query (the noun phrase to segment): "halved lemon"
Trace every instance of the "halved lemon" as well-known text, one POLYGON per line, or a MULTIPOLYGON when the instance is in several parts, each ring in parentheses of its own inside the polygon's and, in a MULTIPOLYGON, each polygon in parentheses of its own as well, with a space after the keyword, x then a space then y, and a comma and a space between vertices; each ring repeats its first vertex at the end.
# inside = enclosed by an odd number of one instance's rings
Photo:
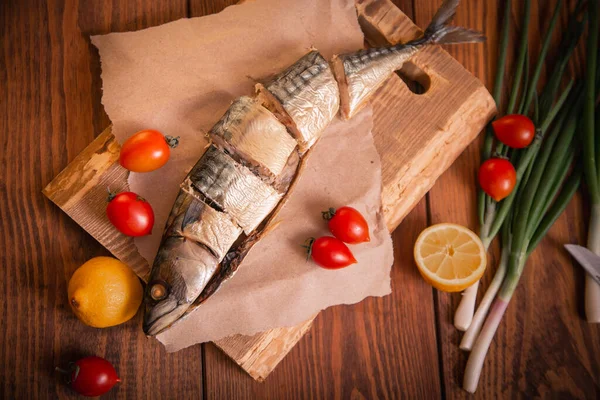
POLYGON ((486 253, 480 238, 473 232, 464 226, 448 223, 440 223, 427 228, 418 237, 414 247, 414 256, 418 269, 425 280, 437 289, 447 292, 456 292, 464 290, 480 279, 484 272, 487 264, 486 253))

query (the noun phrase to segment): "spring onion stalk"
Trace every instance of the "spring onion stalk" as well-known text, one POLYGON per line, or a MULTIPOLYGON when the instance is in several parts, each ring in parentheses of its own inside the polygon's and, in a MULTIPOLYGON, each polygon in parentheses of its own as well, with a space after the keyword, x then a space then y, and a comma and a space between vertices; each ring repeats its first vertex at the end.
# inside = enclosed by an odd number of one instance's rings
MULTIPOLYGON (((528 257, 534 249, 531 245, 533 240, 539 240, 536 234, 541 227, 545 227, 544 235, 551 225, 544 224, 540 221, 557 219, 557 210, 552 209, 541 194, 552 192, 557 178, 563 176, 563 172, 553 165, 555 160, 568 160, 575 151, 575 147, 571 145, 577 125, 578 111, 572 106, 564 126, 554 140, 544 140, 526 183, 519 188, 519 202, 515 204, 512 211, 514 215, 508 236, 508 243, 503 243, 508 255, 506 276, 503 281, 497 296, 491 305, 489 314, 478 335, 468 359, 462 388, 471 393, 475 393, 485 358, 492 340, 518 284, 528 257), (537 207, 540 203, 547 206, 540 209, 544 216, 541 220, 537 211, 537 207), (529 229, 535 224, 535 229, 529 229)), ((561 213, 575 193, 579 179, 576 168, 566 182, 561 182, 561 193, 553 204, 561 213)))
MULTIPOLYGON (((521 38, 514 76, 513 84, 507 107, 506 114, 512 114, 515 109, 524 68, 528 48, 529 24, 531 13, 531 0, 526 0, 524 6, 524 11, 523 30, 521 33, 521 38)), ((523 91, 527 91, 526 87, 523 91)))
MULTIPOLYGON (((522 93, 523 100, 518 108, 521 112, 529 108, 531 101, 535 100, 535 113, 534 120, 538 128, 537 137, 518 159, 517 168, 517 184, 510 196, 498 204, 480 190, 478 194, 478 213, 481 226, 480 236, 486 250, 499 231, 514 201, 516 192, 524 173, 535 158, 544 134, 563 107, 573 86, 571 81, 554 105, 555 97, 569 60, 583 31, 585 19, 579 20, 577 16, 582 5, 580 0, 575 13, 570 17, 569 28, 574 30, 562 41, 560 48, 566 50, 560 57, 547 86, 541 94, 541 98, 546 107, 540 111, 537 93, 537 85, 543 64, 547 55, 551 35, 556 26, 561 2, 555 8, 549 26, 549 31, 542 47, 533 75, 530 80, 528 73, 528 30, 531 11, 529 0, 524 5, 523 31, 520 42, 515 75, 506 114, 514 113, 524 68, 526 72, 522 93)), ((469 328, 473 321, 477 291, 478 291, 479 281, 464 292, 455 314, 454 323, 455 327, 462 331, 469 328)), ((510 0, 507 0, 505 8, 504 21, 500 47, 499 70, 503 75, 508 39, 505 35, 509 27, 510 0)), ((482 156, 483 161, 489 157, 493 135, 492 128, 488 126, 482 156)), ((494 97, 499 109, 501 88, 496 85, 503 83, 503 76, 497 75, 494 90, 494 97)), ((509 149, 499 142, 495 152, 506 157, 509 149)), ((497 287, 491 286, 489 297, 494 298, 497 287)), ((500 269, 498 278, 492 282, 500 281, 504 270, 500 269)), ((480 318, 485 318, 485 306, 479 314, 480 318)), ((464 348, 469 348, 468 338, 464 348)), ((512 152, 515 157, 518 152, 512 152)))
POLYGON ((550 228, 563 212, 580 185, 582 178, 582 166, 578 163, 559 194, 556 198, 539 224, 529 243, 527 254, 529 256, 546 234, 550 228))
MULTIPOLYGON (((520 153, 516 152, 512 154, 511 160, 517 167, 517 186, 512 194, 501 203, 494 222, 489 230, 489 237, 493 238, 503 224, 513 205, 519 185, 526 184, 537 156, 542 137, 556 116, 559 115, 549 138, 555 137, 562 128, 567 116, 567 109, 578 110, 583 100, 580 95, 583 88, 582 83, 574 87, 571 81, 555 105, 545 112, 544 120, 540 121, 540 110, 536 87, 543 61, 540 57, 530 84, 526 84, 531 88, 519 109, 521 113, 528 109, 530 101, 535 101, 534 120, 538 122, 540 135, 528 149, 520 153)), ((564 209, 579 185, 581 178, 581 171, 575 171, 563 187, 561 192, 557 195, 569 171, 569 167, 574 159, 574 153, 572 149, 560 159, 553 159, 557 164, 558 175, 545 189, 547 195, 543 202, 536 203, 534 214, 538 216, 531 226, 538 226, 534 232, 530 229, 531 240, 527 255, 529 255, 564 209), (542 210, 547 210, 545 215, 540 214, 540 206, 542 210)), ((498 269, 472 320, 471 325, 461 341, 460 348, 464 350, 471 350, 481 330, 488 312, 505 276, 508 261, 507 246, 504 245, 498 269)), ((551 80, 542 93, 542 98, 547 99, 555 95, 555 91, 561 81, 567 62, 583 31, 583 24, 576 19, 583 3, 580 0, 575 14, 571 18, 569 26, 578 28, 576 32, 564 40, 561 49, 566 46, 569 50, 563 55, 564 59, 559 61, 551 76, 551 80)), ((548 38, 542 48, 543 58, 547 53, 548 38)), ((554 13, 551 23, 552 30, 556 22, 557 8, 554 13)), ((572 118, 569 128, 572 132, 574 122, 572 118)), ((595 301, 599 305, 600 291, 595 301)), ((599 78, 600 69, 596 67, 596 74, 599 78)), ((596 148, 600 148, 600 139, 596 144, 596 148)), ((507 243, 505 237, 503 232, 503 243, 507 243)))
MULTIPOLYGON (((511 0, 507 0, 504 4, 503 15, 503 20, 499 50, 498 61, 493 91, 493 98, 498 109, 500 109, 502 98, 502 92, 510 30, 511 0)), ((463 292, 463 296, 460 303, 455 312, 454 324, 457 329, 461 331, 465 331, 471 323, 473 317, 479 282, 478 281, 463 292)), ((493 238, 488 238, 489 227, 494 219, 495 211, 495 204, 489 196, 479 188, 478 191, 478 214, 481 227, 480 232, 486 253, 490 243, 493 238)), ((486 127, 484 142, 482 149, 481 158, 482 162, 488 159, 492 156, 492 150, 494 138, 494 134, 491 124, 486 127)))
POLYGON ((584 31, 587 21, 587 14, 584 14, 582 18, 578 19, 581 2, 570 19, 567 30, 567 34, 560 44, 558 48, 564 52, 556 64, 540 98, 540 111, 541 115, 545 115, 552 106, 554 99, 560 88, 563 76, 570 58, 578 44, 580 38, 584 31))
MULTIPOLYGON (((550 124, 565 104, 573 86, 573 82, 570 82, 538 130, 538 134, 534 141, 523 153, 517 164, 517 183, 511 194, 500 204, 500 208, 497 210, 494 203, 487 209, 485 221, 481 228, 480 235, 486 251, 493 239, 498 233, 514 202, 518 189, 522 182, 524 175, 536 157, 544 135, 550 124), (494 215, 487 215, 491 209, 494 215)), ((455 314, 454 324, 457 329, 468 332, 472 323, 477 323, 461 343, 461 349, 470 350, 485 318, 490 304, 482 302, 481 309, 475 316, 473 313, 479 282, 465 290, 455 314)), ((502 280, 505 272, 504 266, 501 262, 493 279, 484 298, 493 299, 499 288, 499 284, 502 280)), ((559 127, 566 114, 561 119, 558 125, 559 127)))
MULTIPOLYGON (((512 1, 508 0, 505 4, 503 15, 503 22, 499 47, 499 55, 493 91, 493 98, 498 109, 500 109, 502 94, 503 83, 510 29, 510 21, 511 5, 512 1)), ((483 162, 491 157, 494 135, 491 125, 488 125, 485 134, 484 144, 482 148, 481 158, 483 162)), ((481 226, 484 224, 486 197, 490 198, 479 188, 478 197, 478 212, 481 226)))
POLYGON ((531 78, 531 86, 527 85, 530 89, 526 93, 521 107, 520 108, 520 113, 527 114, 533 100, 533 97, 536 92, 537 84, 543 68, 545 59, 548 53, 554 30, 557 24, 558 18, 563 1, 559 0, 556 5, 540 52, 535 69, 531 78))
MULTIPOLYGON (((596 80, 596 75, 598 51, 599 20, 600 16, 599 5, 597 1, 588 1, 588 10, 590 18, 587 48, 586 84, 583 116, 584 130, 584 159, 585 177, 591 199, 592 207, 588 235, 588 249, 600 256, 600 183, 599 179, 600 173, 600 154, 595 153, 600 141, 595 128, 595 107, 597 95, 596 80)), ((586 273, 585 282, 585 310, 588 323, 600 323, 600 286, 586 273)))
POLYGON ((529 78, 530 70, 529 53, 527 50, 526 54, 525 63, 524 78, 524 82, 523 86, 525 92, 523 96, 521 96, 521 102, 520 102, 516 112, 522 115, 526 114, 524 110, 525 108, 525 97, 527 94, 530 83, 531 85, 530 76, 529 78))
MULTIPOLYGON (((503 246, 499 263, 494 276, 473 317, 470 325, 463 336, 460 345, 460 349, 466 351, 470 351, 480 332, 486 316, 493 301, 505 277, 508 262, 509 250, 508 245, 510 242, 508 229, 503 229, 503 235, 502 242, 507 244, 503 246)), ((503 226, 507 227, 508 223, 503 226)))
MULTIPOLYGON (((465 333, 461 341, 460 346, 461 350, 471 351, 481 330, 488 312, 498 292, 505 277, 509 255, 507 253, 507 249, 504 243, 509 242, 509 233, 505 232, 507 224, 505 222, 502 226, 503 231, 503 248, 500 262, 493 279, 476 311, 471 324, 465 333)), ((533 168, 537 164, 542 163, 546 165, 553 145, 564 126, 568 115, 564 113, 548 135, 544 144, 544 149, 538 157, 540 143, 536 143, 536 148, 531 149, 529 153, 525 153, 525 155, 531 155, 532 161, 535 157, 535 162, 530 161, 520 162, 517 174, 517 181, 521 183, 511 193, 508 206, 502 211, 508 213, 512 210, 511 205, 515 198, 519 198, 516 204, 522 204, 524 192, 518 189, 523 185, 528 185, 533 168)), ((555 173, 556 179, 550 180, 552 189, 554 187, 552 199, 556 196, 557 191, 556 184, 560 186, 566 177, 565 170, 568 171, 570 163, 565 166, 563 162, 559 165, 565 168, 555 173)), ((572 138, 574 132, 567 132, 567 135, 561 135, 572 138)), ((572 155, 568 155, 561 158, 572 159, 572 155)), ((574 115, 569 121, 576 122, 574 115)), ((546 210, 549 205, 549 201, 543 209, 546 210)), ((576 110, 576 105, 570 109, 576 110)), ((515 214, 515 218, 519 217, 515 214)))
MULTIPOLYGON (((530 255, 553 224, 563 212, 580 185, 582 172, 580 165, 578 165, 562 188, 562 190, 549 209, 543 220, 539 224, 538 228, 529 243, 526 258, 530 255)), ((509 244, 503 246, 499 269, 502 268, 505 275, 509 251, 510 239, 504 242, 509 244)), ((493 296, 489 296, 489 292, 488 291, 482 300, 481 304, 487 304, 488 310, 491 305, 493 300, 493 296)), ((478 357, 472 361, 472 366, 477 362, 483 363, 484 358, 480 356, 485 353, 481 350, 478 357)), ((468 384, 471 386, 472 392, 476 390, 476 383, 471 382, 476 376, 470 375, 471 380, 468 384)), ((467 331, 461 343, 461 349, 468 334, 474 334, 473 331, 467 331)), ((496 282, 496 276, 490 287, 494 285, 499 287, 503 282, 496 282)), ((483 339, 480 345, 480 349, 484 348, 487 353, 486 343, 483 339)), ((488 331, 488 335, 490 343, 493 335, 490 336, 488 331)), ((478 329, 480 330, 483 323, 483 319, 481 319, 481 324, 478 329)), ((505 305, 501 305, 496 308, 500 309, 505 305)), ((480 309, 476 310, 479 314, 480 309)), ((503 228, 503 236, 505 230, 503 228)), ((493 328, 485 328, 490 330, 493 328)), ((475 336, 479 334, 478 331, 475 336)), ((489 342, 487 345, 489 349, 489 342)))
MULTIPOLYGON (((487 352, 512 295, 516 286, 516 281, 511 284, 505 282, 501 293, 494 302, 489 315, 473 348, 468 360, 463 383, 463 388, 471 393, 475 392, 487 352)), ((562 213, 579 187, 581 180, 581 169, 576 168, 564 185, 561 192, 539 226, 537 231, 528 244, 528 250, 525 255, 511 254, 511 272, 505 281, 518 279, 520 275, 519 269, 522 271, 525 261, 533 251, 550 228, 562 213), (521 260, 523 265, 518 264, 521 260)), ((505 248, 503 248, 503 256, 505 253, 505 248)), ((511 250, 506 250, 508 254, 511 250)))
MULTIPOLYGON (((558 161, 560 170, 561 171, 557 176, 552 184, 551 190, 545 201, 543 205, 543 210, 548 210, 559 192, 561 183, 564 182, 569 172, 569 168, 573 163, 575 155, 574 151, 570 151, 563 159, 558 161)), ((543 218, 542 214, 534 223, 536 226, 540 224, 543 218)), ((570 146, 574 146, 573 142, 570 146)))
MULTIPOLYGON (((517 58, 515 65, 515 69, 513 77, 513 83, 509 98, 508 104, 505 113, 507 115, 513 114, 517 105, 517 99, 521 88, 523 73, 528 53, 528 46, 529 28, 531 13, 531 0, 525 0, 523 22, 517 58)), ((496 153, 505 156, 510 148, 499 141, 496 146, 496 153)), ((527 92, 527 87, 523 84, 523 93, 527 92)))
MULTIPOLYGON (((578 84, 571 95, 567 104, 570 108, 568 120, 566 111, 561 113, 552 130, 547 136, 545 144, 546 146, 556 141, 561 130, 567 131, 557 146, 566 148, 570 137, 571 142, 564 154, 553 155, 551 166, 557 164, 553 168, 555 175, 554 179, 548 179, 547 197, 539 196, 538 211, 541 204, 541 211, 535 212, 538 216, 530 225, 538 228, 528 230, 531 237, 527 251, 527 256, 529 256, 564 210, 579 186, 582 175, 582 169, 579 163, 565 183, 570 167, 575 157, 574 135, 576 126, 576 111, 580 109, 583 99, 580 95, 584 85, 578 84)), ((476 312, 469 328, 465 333, 459 347, 467 351, 471 350, 481 330, 488 312, 506 274, 508 259, 508 253, 507 246, 503 246, 501 258, 497 271, 476 312)), ((527 184, 534 163, 532 162, 519 180, 523 184, 527 184)), ((596 68, 596 90, 600 91, 600 68, 596 68)), ((503 233, 502 243, 510 242, 505 232, 507 224, 503 224, 502 229, 503 233)), ((591 224, 600 230, 600 218, 596 217, 591 224)), ((596 122, 600 117, 600 108, 596 116, 596 122)), ((600 207, 596 207, 596 212, 600 217, 600 207)), ((599 304, 600 297, 596 297, 596 304, 599 304)), ((543 156, 542 160, 536 159, 537 163, 548 157, 543 156)), ((518 192, 519 196, 522 197, 522 192, 518 192)), ((596 137, 600 138, 600 131, 596 137)), ((594 208, 591 215, 595 215, 594 208)), ((596 125, 597 131, 600 125, 596 125)), ((520 203, 519 199, 516 204, 520 203)))
MULTIPOLYGON (((455 312, 454 321, 454 326, 461 331, 466 331, 471 326, 474 315, 475 305, 479 284, 479 280, 464 291, 460 302, 455 312)), ((486 207, 485 223, 481 226, 480 233, 480 237, 482 241, 485 252, 487 252, 491 243, 488 233, 493 218, 489 215, 495 213, 495 204, 493 203, 486 207)))

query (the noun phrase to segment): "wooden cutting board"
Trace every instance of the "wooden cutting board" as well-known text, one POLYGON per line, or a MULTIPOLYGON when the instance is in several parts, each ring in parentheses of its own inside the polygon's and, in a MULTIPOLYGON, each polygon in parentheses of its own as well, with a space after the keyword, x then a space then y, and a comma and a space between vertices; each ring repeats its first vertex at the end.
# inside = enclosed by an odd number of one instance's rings
MULTIPOLYGON (((382 202, 388 228, 393 231, 442 174, 477 135, 495 112, 494 101, 482 83, 474 77, 438 45, 422 50, 399 72, 399 76, 392 76, 372 99, 374 111, 374 139, 382 161, 382 202), (413 93, 405 82, 418 82, 421 87, 420 94, 413 93)), ((119 233, 105 218, 107 187, 117 191, 128 190, 128 172, 118 165, 120 147, 109 127, 82 151, 42 192, 118 258, 129 265, 145 280, 144 274, 148 269, 146 261, 139 255, 132 239, 119 233)), ((295 327, 275 329, 252 336, 235 335, 216 342, 218 346, 255 379, 264 380, 290 350, 312 326, 311 320, 295 327)), ((358 18, 368 44, 374 46, 404 42, 419 36, 421 32, 412 21, 388 0, 358 0, 356 4, 358 18)))

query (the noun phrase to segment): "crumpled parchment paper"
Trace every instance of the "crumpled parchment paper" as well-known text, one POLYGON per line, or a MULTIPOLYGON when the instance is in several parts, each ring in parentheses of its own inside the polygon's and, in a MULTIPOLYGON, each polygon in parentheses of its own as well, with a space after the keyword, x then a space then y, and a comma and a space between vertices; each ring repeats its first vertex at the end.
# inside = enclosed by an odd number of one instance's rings
MULTIPOLYGON (((358 24, 353 0, 255 0, 227 8, 219 14, 177 21, 135 32, 115 33, 92 37, 93 44, 99 49, 102 67, 103 105, 113 123, 113 132, 120 142, 141 129, 157 129, 167 135, 180 136, 180 146, 171 152, 172 156, 166 166, 154 172, 142 174, 131 173, 129 179, 130 189, 150 201, 155 212, 155 227, 152 235, 134 240, 140 252, 151 264, 159 245, 164 225, 182 180, 204 151, 207 141, 204 135, 226 110, 234 98, 252 93, 255 82, 280 72, 315 46, 326 58, 363 47, 363 35, 358 24)), ((251 250, 235 276, 192 314, 156 337, 172 352, 196 343, 215 340, 234 334, 252 334, 272 328, 297 325, 330 305, 356 303, 368 296, 382 296, 390 293, 389 271, 393 261, 392 243, 381 213, 381 166, 371 133, 371 111, 369 107, 350 121, 334 120, 316 146, 292 196, 277 218, 281 223, 251 250), (350 247, 359 263, 345 269, 334 271, 324 270, 307 261, 301 245, 306 238, 328 234, 319 211, 350 204, 365 214, 371 228, 371 243, 350 247)))

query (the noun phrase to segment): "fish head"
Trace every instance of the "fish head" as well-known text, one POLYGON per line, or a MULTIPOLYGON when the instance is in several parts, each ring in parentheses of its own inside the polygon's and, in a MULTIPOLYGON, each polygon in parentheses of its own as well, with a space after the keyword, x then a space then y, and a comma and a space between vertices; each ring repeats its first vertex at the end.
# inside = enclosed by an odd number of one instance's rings
POLYGON ((218 263, 216 257, 196 242, 187 240, 181 237, 170 237, 162 244, 154 263, 149 281, 147 285, 144 299, 145 303, 145 311, 143 329, 146 335, 154 336, 169 327, 183 316, 203 290, 216 268, 218 263))

